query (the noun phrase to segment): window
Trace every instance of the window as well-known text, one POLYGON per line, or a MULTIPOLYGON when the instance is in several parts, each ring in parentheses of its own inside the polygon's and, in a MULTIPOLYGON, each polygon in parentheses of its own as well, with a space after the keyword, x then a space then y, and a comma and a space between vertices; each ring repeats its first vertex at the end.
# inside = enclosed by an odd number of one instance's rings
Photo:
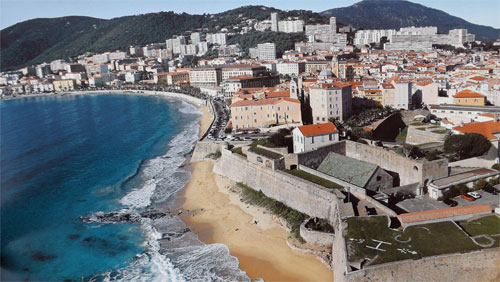
POLYGON ((279 112, 281 109, 282 108, 278 106, 277 108, 279 112))
POLYGON ((238 120, 238 116, 235 116, 235 120, 238 120))
POLYGON ((468 99, 465 99, 466 104, 468 101, 468 99))
POLYGON ((333 138, 333 134, 329 134, 329 141, 332 141, 333 138))
POLYGON ((314 136, 312 136, 311 139, 311 144, 314 144, 314 136))
POLYGON ((474 102, 477 103, 478 101, 478 99, 474 99, 474 102))
POLYGON ((254 116, 255 115, 258 113, 254 112, 254 116))

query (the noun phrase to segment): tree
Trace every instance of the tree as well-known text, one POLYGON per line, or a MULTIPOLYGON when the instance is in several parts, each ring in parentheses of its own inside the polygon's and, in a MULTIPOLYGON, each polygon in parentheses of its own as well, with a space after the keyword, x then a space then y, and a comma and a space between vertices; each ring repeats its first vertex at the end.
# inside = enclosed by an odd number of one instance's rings
POLYGON ((444 145, 444 149, 445 153, 456 154, 460 159, 464 159, 483 155, 491 148, 491 144, 483 135, 472 133, 461 135, 452 135, 448 137, 445 141, 444 145))
POLYGON ((279 129, 278 132, 274 133, 273 135, 269 137, 269 141, 276 146, 281 147, 287 146, 286 140, 285 136, 290 135, 290 130, 285 128, 281 128, 283 129, 279 129))

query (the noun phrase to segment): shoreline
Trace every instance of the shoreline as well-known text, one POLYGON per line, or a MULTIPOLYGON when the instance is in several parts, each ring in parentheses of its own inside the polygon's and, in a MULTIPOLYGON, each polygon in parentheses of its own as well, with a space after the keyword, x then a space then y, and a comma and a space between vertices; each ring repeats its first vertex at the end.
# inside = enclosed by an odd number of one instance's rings
POLYGON ((6 101, 13 100, 17 100, 25 98, 48 97, 62 97, 68 95, 84 95, 93 94, 97 95, 114 94, 118 94, 146 96, 158 96, 160 95, 169 98, 179 99, 192 104, 197 107, 202 106, 207 106, 206 101, 195 97, 180 93, 159 91, 145 90, 127 90, 97 90, 93 91, 89 90, 80 90, 69 92, 49 93, 35 94, 19 95, 15 97, 2 97, 0 100, 6 101))
POLYGON ((203 242, 208 244, 217 243, 225 244, 229 248, 231 255, 237 257, 240 263, 239 267, 252 279, 262 278, 271 281, 332 281, 333 273, 330 268, 320 261, 316 256, 299 252, 291 248, 288 244, 286 227, 281 225, 266 209, 241 202, 234 183, 230 180, 212 172, 214 161, 192 162, 192 176, 190 181, 177 197, 182 204, 182 208, 185 212, 181 218, 186 224, 199 238, 203 242))

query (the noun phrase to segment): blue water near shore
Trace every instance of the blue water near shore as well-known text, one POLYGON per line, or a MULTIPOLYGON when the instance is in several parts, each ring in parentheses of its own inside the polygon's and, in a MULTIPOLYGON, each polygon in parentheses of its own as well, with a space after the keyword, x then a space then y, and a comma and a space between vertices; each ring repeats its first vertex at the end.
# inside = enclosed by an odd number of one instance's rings
MULTIPOLYGON (((126 181, 139 172, 145 161, 164 155, 171 149, 173 140, 183 143, 178 135, 189 134, 190 143, 196 139, 197 128, 186 133, 187 128, 200 118, 195 108, 183 102, 163 98, 127 95, 70 95, 61 97, 43 97, 4 101, 0 101, 1 125, 0 129, 1 245, 1 280, 82 280, 101 273, 128 267, 138 255, 145 252, 148 235, 140 224, 120 224, 100 225, 84 223, 77 218, 101 211, 106 212, 129 208, 144 208, 150 203, 152 191, 157 184, 151 183, 134 192, 135 187, 140 181, 126 181)), ((173 162, 164 160, 166 165, 173 162)))

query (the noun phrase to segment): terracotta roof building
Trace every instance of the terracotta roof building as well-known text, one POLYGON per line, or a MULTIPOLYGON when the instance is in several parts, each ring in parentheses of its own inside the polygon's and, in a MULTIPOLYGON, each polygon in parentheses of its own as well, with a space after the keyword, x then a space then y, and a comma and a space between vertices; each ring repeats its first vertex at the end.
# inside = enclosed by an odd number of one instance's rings
POLYGON ((488 205, 470 205, 468 206, 463 206, 441 209, 432 210, 417 212, 402 214, 397 216, 403 227, 405 228, 412 225, 417 225, 452 220, 462 220, 470 218, 479 215, 488 214, 492 212, 492 208, 488 205))
POLYGON ((303 152, 314 150, 316 148, 328 145, 339 141, 338 130, 332 122, 319 124, 306 125, 295 128, 292 133, 293 137, 294 153, 298 153, 303 152))

